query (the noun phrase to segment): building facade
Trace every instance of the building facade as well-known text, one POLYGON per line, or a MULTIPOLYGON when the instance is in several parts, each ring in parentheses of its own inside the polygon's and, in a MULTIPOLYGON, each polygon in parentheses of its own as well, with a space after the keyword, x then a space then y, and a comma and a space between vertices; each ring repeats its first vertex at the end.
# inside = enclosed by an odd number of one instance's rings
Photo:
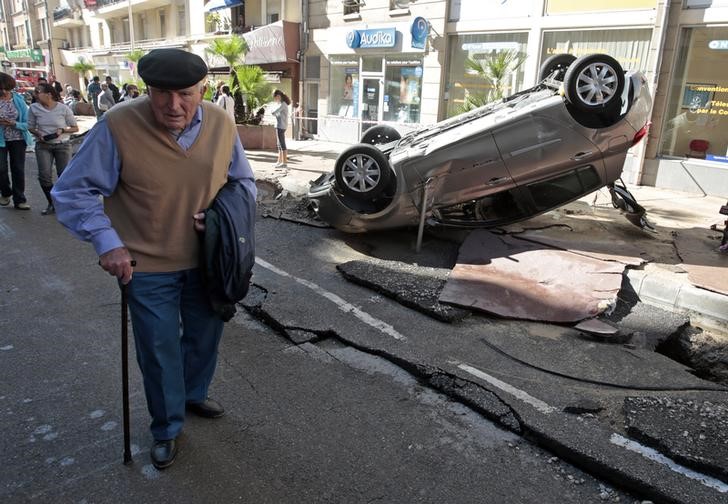
POLYGON ((373 122, 388 122, 402 131, 451 116, 463 111, 474 96, 491 97, 511 94, 536 84, 540 65, 552 54, 568 52, 577 56, 596 52, 612 54, 626 70, 642 70, 655 97, 650 137, 630 152, 625 165, 625 179, 629 182, 728 196, 728 140, 724 123, 728 117, 728 0, 478 0, 409 1, 402 0, 309 1, 309 37, 304 59, 303 114, 309 118, 306 129, 324 139, 354 143, 373 122), (506 67, 495 90, 471 67, 473 60, 495 73, 494 61, 506 67), (412 46, 413 23, 421 18, 429 25, 423 48, 412 46), (511 61, 496 58, 510 52, 511 61))

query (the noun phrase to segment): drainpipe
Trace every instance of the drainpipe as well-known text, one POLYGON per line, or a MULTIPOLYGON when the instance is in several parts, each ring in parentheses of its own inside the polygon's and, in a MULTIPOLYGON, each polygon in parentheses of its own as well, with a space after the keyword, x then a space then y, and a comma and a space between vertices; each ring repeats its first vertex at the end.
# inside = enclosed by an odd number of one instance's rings
POLYGON ((130 52, 134 51, 134 24, 131 0, 128 0, 128 14, 129 24, 130 46, 130 52))
POLYGON ((301 18, 302 16, 299 32, 299 66, 300 70, 299 81, 299 110, 305 110, 304 105, 304 81, 306 73, 305 62, 305 53, 308 47, 308 39, 309 35, 308 31, 309 9, 309 0, 301 0, 301 18))
MULTIPOLYGON (((648 120, 651 119, 654 109, 659 82, 659 77, 663 61, 664 49, 664 45, 668 28, 671 0, 665 0, 663 9, 663 13, 661 21, 661 30, 658 55, 655 67, 655 74, 653 80, 653 100, 649 111, 648 120)), ((644 173, 644 165, 647 147, 647 143, 649 140, 649 134, 640 149, 639 155, 638 168, 636 179, 637 185, 642 185, 642 181, 644 173)))

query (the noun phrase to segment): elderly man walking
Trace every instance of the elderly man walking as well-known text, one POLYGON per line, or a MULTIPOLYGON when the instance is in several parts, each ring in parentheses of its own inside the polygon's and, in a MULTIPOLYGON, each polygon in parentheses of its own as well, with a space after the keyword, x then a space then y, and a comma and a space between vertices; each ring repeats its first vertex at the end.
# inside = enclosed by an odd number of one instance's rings
POLYGON ((207 395, 214 373, 223 323, 214 313, 204 292, 198 266, 199 234, 204 228, 204 213, 228 178, 238 181, 255 198, 254 177, 235 129, 223 110, 203 100, 207 67, 199 56, 177 49, 155 49, 142 58, 137 69, 148 87, 149 95, 117 105, 98 121, 52 191, 59 220, 77 237, 91 242, 99 256, 101 267, 127 287, 138 362, 142 373, 154 442, 151 452, 152 463, 161 470, 175 461, 186 410, 206 418, 219 418, 225 410, 207 395))

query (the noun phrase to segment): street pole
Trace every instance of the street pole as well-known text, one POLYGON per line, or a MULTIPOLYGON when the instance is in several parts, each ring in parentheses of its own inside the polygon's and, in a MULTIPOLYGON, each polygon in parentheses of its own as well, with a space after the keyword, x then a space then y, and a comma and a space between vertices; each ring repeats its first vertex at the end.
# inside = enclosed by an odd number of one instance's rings
POLYGON ((128 14, 129 24, 130 46, 130 51, 134 51, 134 25, 131 0, 128 0, 128 14))

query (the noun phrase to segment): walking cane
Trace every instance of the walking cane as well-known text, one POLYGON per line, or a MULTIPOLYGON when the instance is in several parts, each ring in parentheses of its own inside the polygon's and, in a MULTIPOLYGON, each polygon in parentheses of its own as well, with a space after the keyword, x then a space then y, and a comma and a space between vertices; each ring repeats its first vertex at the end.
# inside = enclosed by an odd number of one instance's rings
MULTIPOLYGON (((129 396, 128 373, 128 312, 127 285, 121 284, 121 343, 122 373, 123 413, 123 426, 124 446, 123 461, 124 465, 128 465, 132 463, 132 458, 130 438, 130 417, 129 396)), ((131 261, 131 267, 136 266, 136 261, 131 261)))

